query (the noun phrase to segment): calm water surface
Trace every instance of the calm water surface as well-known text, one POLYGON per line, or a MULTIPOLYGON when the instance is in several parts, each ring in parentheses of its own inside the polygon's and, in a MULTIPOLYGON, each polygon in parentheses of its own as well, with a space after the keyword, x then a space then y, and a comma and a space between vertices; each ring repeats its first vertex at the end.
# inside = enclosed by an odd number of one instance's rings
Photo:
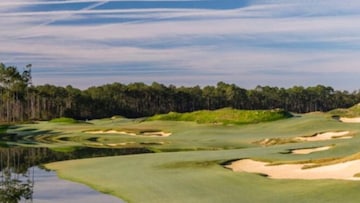
POLYGON ((107 149, 85 148, 77 148, 70 152, 58 152, 45 148, 35 148, 13 147, 11 148, 0 148, 0 202, 5 203, 55 203, 121 203, 125 202, 116 197, 98 192, 82 184, 77 183, 65 180, 59 179, 54 171, 50 171, 39 168, 38 165, 51 162, 64 160, 105 156, 121 155, 134 153, 146 153, 140 149, 107 149))
MULTIPOLYGON (((84 185, 65 180, 59 179, 54 171, 46 171, 37 167, 29 169, 34 171, 34 189, 33 198, 32 202, 37 203, 87 203, 125 203, 122 200, 113 196, 107 195, 94 190, 84 185)), ((31 201, 20 200, 21 203, 31 202, 31 201)))

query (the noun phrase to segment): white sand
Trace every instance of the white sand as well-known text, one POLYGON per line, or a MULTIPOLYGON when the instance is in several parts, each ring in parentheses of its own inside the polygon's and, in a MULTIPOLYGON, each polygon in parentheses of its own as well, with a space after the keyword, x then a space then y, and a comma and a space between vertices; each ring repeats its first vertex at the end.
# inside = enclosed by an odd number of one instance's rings
POLYGON ((297 149, 290 151, 294 154, 309 154, 314 152, 325 151, 330 149, 331 148, 333 147, 329 146, 325 146, 323 147, 312 148, 302 149, 297 149))
POLYGON ((341 131, 339 132, 328 132, 316 134, 315 136, 307 137, 299 137, 295 138, 298 140, 305 141, 319 141, 335 139, 341 138, 342 139, 349 139, 353 137, 351 136, 344 136, 347 135, 351 132, 347 131, 341 131))
POLYGON ((233 171, 240 172, 258 173, 265 174, 274 179, 330 179, 353 180, 360 180, 360 178, 354 177, 355 174, 360 173, 360 160, 356 160, 337 164, 307 169, 301 169, 306 164, 287 164, 270 166, 265 162, 254 161, 250 159, 244 159, 242 160, 236 161, 225 167, 232 169, 233 171))
POLYGON ((352 118, 341 117, 339 120, 342 122, 347 123, 360 123, 360 117, 352 118))
POLYGON ((171 133, 167 133, 159 131, 160 132, 147 132, 142 135, 148 136, 155 137, 161 136, 159 137, 167 137, 171 135, 171 133))
POLYGON ((122 143, 108 143, 105 145, 112 147, 120 146, 124 146, 133 144, 137 144, 134 142, 124 142, 122 143))

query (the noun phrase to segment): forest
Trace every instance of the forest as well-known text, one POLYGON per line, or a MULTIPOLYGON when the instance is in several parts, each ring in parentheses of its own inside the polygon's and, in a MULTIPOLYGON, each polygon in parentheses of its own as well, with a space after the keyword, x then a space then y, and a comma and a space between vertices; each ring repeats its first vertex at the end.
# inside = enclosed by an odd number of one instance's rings
POLYGON ((141 117, 170 112, 189 112, 197 110, 213 110, 226 107, 249 110, 256 109, 269 109, 280 108, 290 112, 303 113, 317 111, 327 111, 337 108, 347 108, 360 102, 360 91, 351 92, 336 90, 329 86, 319 85, 310 87, 296 86, 284 88, 265 86, 258 86, 253 89, 245 89, 233 84, 218 82, 216 86, 198 86, 190 87, 159 84, 155 82, 149 85, 140 82, 127 84, 115 83, 91 87, 81 90, 70 85, 65 87, 48 84, 34 86, 32 83, 31 64, 27 65, 22 72, 16 67, 0 63, 0 122, 18 122, 42 120, 48 120, 59 117, 70 117, 78 119, 89 119, 109 117, 119 115, 131 118, 141 117))

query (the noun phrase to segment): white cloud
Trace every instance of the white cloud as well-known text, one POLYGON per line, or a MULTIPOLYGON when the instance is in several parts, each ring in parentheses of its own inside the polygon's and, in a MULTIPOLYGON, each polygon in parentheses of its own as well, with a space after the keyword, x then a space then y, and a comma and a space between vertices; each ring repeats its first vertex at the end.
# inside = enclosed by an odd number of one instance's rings
MULTIPOLYGON (((315 3, 319 1, 255 1, 247 7, 227 10, 205 9, 166 9, 162 8, 134 9, 91 10, 107 1, 82 1, 66 1, 66 3, 89 2, 91 6, 75 11, 48 11, 36 12, 32 10, 0 13, 1 21, 0 26, 7 27, 0 34, 0 60, 10 63, 26 62, 34 64, 35 74, 37 66, 40 70, 53 70, 60 66, 64 72, 76 68, 86 71, 86 67, 97 65, 116 67, 120 68, 133 64, 149 64, 144 69, 158 73, 158 76, 130 72, 125 76, 108 75, 109 81, 117 79, 128 81, 154 80, 165 81, 172 74, 172 80, 189 84, 192 80, 186 79, 197 77, 204 83, 218 80, 231 81, 247 81, 253 85, 257 80, 270 82, 274 80, 281 84, 289 84, 293 81, 301 82, 301 74, 313 74, 323 73, 336 75, 340 71, 345 74, 360 74, 357 66, 360 62, 357 49, 360 45, 360 15, 353 13, 360 5, 357 1, 346 1, 345 5, 332 0, 333 4, 315 3), (136 21, 113 22, 94 24, 76 24, 76 20, 85 20, 94 18, 136 19, 136 21), (56 24, 56 22, 66 20, 71 23, 56 24), (169 70, 165 73, 161 74, 165 66, 169 70), (190 70, 195 71, 193 75, 189 76, 190 70), (183 76, 176 71, 182 71, 183 76)), ((45 4, 43 1, 11 1, 0 3, 0 8, 22 6, 33 4, 45 4)), ((49 74, 38 72, 39 81, 49 80, 49 74)), ((81 81, 85 83, 86 79, 75 79, 81 81)), ((63 2, 53 1, 54 5, 63 2)), ((72 79, 63 80, 64 84, 72 79)))
MULTIPOLYGON (((37 5, 46 5, 65 4, 84 3, 90 3, 97 2, 101 2, 101 0, 50 0, 52 1, 46 0, 14 0, 8 1, 2 0, 4 1, 0 2, 0 7, 11 6, 18 6, 37 5)), ((129 0, 106 0, 109 2, 122 2, 127 1, 129 0)), ((154 1, 158 1, 156 0, 132 0, 133 2, 142 1, 150 1, 148 2, 154 1)), ((167 1, 194 1, 192 0, 164 0, 167 1)), ((197 0, 200 1, 202 0, 197 0)))

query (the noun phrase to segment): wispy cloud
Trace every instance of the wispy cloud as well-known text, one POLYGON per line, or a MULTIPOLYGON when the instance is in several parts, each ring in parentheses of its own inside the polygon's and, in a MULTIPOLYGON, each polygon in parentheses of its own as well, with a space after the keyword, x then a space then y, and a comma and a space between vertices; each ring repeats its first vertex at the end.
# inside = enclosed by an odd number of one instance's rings
MULTIPOLYGON (((202 8, 172 7, 160 7, 157 1, 156 6, 147 8, 123 8, 115 5, 102 7, 108 3, 121 1, 70 0, 66 1, 1 1, 0 11, 8 8, 6 12, 0 12, 0 26, 8 28, 0 31, 0 60, 7 63, 22 65, 28 63, 34 63, 35 83, 54 82, 63 85, 75 80, 82 87, 103 83, 102 77, 109 81, 123 81, 127 82, 142 81, 148 82, 155 81, 187 85, 195 81, 200 84, 213 83, 220 80, 237 83, 246 87, 262 84, 290 86, 297 84, 309 85, 322 82, 339 88, 354 89, 350 83, 341 83, 340 79, 360 74, 357 66, 360 62, 359 56, 360 38, 360 16, 356 12, 360 7, 360 2, 353 0, 338 1, 332 0, 324 2, 316 1, 254 0, 236 8, 216 9, 206 7, 202 8), (67 4, 63 9, 34 9, 39 5, 43 5, 67 4), (65 9, 76 3, 85 3, 77 9, 65 9), (96 71, 90 68, 95 66, 100 68, 96 71), (93 79, 78 78, 82 75, 93 79), (51 75, 56 70, 56 77, 51 75)), ((204 4, 214 0, 203 1, 204 4)))

